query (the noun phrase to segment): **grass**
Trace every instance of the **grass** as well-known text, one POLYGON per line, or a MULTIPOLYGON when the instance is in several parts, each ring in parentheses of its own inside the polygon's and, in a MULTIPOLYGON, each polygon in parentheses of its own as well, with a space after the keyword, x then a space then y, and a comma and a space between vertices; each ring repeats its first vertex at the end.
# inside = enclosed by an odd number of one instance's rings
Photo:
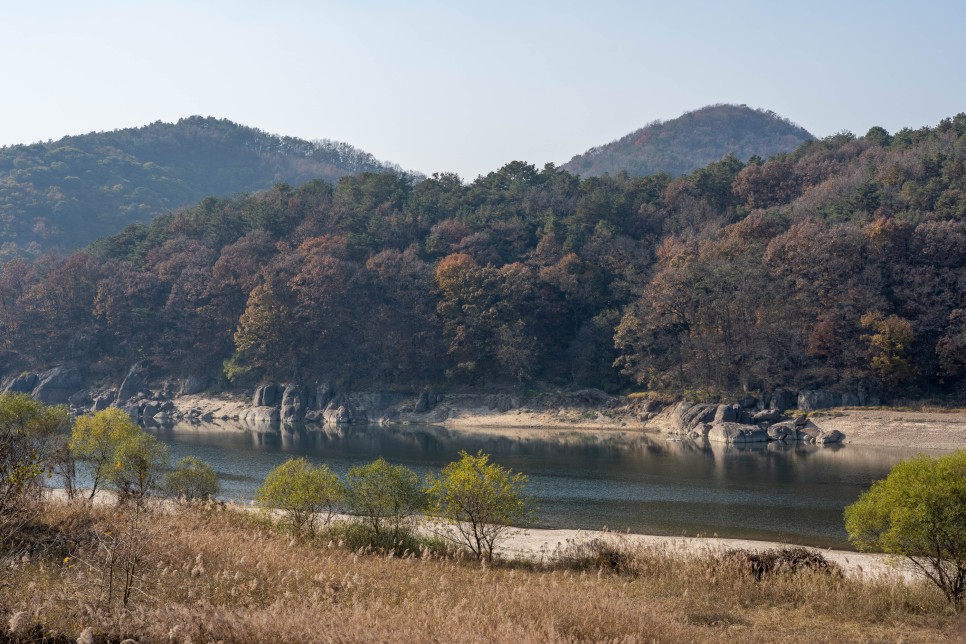
POLYGON ((96 547, 99 535, 121 529, 128 518, 116 508, 52 504, 31 531, 32 540, 0 563, 0 641, 74 641, 88 627, 97 642, 135 638, 138 642, 421 641, 801 642, 954 641, 966 632, 964 617, 950 612, 937 590, 892 579, 858 580, 814 570, 755 574, 739 557, 687 556, 665 549, 629 545, 616 535, 588 544, 572 544, 537 561, 502 562, 489 566, 428 548, 419 551, 375 550, 335 539, 343 525, 313 538, 293 538, 257 516, 223 509, 158 511, 145 528, 141 577, 127 609, 102 597, 96 547))

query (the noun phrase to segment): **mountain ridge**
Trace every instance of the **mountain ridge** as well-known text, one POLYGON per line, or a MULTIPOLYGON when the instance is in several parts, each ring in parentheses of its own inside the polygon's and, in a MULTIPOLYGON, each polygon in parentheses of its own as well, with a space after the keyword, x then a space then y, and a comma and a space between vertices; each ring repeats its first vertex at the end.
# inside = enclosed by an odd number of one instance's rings
POLYGON ((685 113, 672 120, 656 120, 609 143, 593 147, 581 154, 576 155, 560 167, 583 177, 626 172, 633 176, 646 176, 665 172, 674 176, 683 175, 732 154, 745 163, 754 156, 765 158, 792 151, 804 142, 816 139, 807 130, 770 110, 751 108, 746 105, 715 104, 685 113))
POLYGON ((195 115, 170 123, 158 121, 144 126, 62 137, 58 140, 0 147, 0 257, 35 256, 50 251, 67 251, 79 248, 99 237, 115 233, 131 223, 147 222, 153 216, 195 203, 208 196, 220 196, 262 190, 280 182, 298 184, 317 178, 334 181, 350 173, 390 171, 404 173, 399 166, 377 160, 374 156, 345 143, 325 139, 312 141, 270 133, 223 119, 195 115))

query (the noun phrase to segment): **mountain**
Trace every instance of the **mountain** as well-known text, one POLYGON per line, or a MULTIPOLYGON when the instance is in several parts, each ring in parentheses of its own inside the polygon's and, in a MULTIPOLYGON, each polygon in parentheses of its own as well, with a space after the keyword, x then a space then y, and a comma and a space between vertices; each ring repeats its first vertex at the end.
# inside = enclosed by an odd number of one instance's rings
MULTIPOLYGON (((58 364, 78 367, 90 382, 116 381, 146 359, 157 377, 190 377, 247 387, 263 382, 331 383, 337 390, 397 391, 548 383, 619 391, 633 386, 712 397, 721 394, 816 391, 847 401, 910 397, 966 401, 966 113, 932 127, 889 133, 877 126, 860 138, 848 133, 808 142, 789 154, 743 162, 732 155, 682 177, 611 175, 583 179, 554 167, 513 162, 468 184, 447 173, 416 181, 409 175, 381 172, 343 176, 335 185, 318 180, 297 186, 281 184, 257 193, 211 198, 100 240, 69 257, 0 263, 0 375, 34 374, 58 364)), ((75 391, 73 379, 59 388, 68 395, 75 391)))
POLYGON ((721 104, 704 107, 669 121, 656 121, 611 143, 593 148, 573 158, 562 168, 584 177, 625 172, 633 176, 647 176, 664 172, 676 176, 685 174, 731 154, 746 162, 753 156, 765 158, 794 150, 801 144, 814 138, 808 131, 770 111, 750 108, 744 105, 721 104))
POLYGON ((263 190, 280 181, 295 184, 318 178, 333 181, 346 174, 399 169, 345 143, 330 141, 310 141, 270 134, 226 120, 193 116, 173 124, 158 122, 142 127, 66 137, 57 141, 0 147, 0 258, 76 249, 102 236, 116 233, 130 223, 147 221, 156 214, 198 202, 205 197, 263 190))

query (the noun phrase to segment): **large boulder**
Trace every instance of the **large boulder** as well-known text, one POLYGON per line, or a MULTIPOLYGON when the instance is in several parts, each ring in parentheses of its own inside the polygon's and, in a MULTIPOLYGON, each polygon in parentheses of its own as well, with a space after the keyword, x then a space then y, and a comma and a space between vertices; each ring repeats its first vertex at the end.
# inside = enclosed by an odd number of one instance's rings
POLYGON ((768 442, 769 438, 766 431, 754 425, 745 425, 737 423, 720 423, 712 426, 707 435, 708 441, 732 444, 768 442))
POLYGON ((769 403, 770 407, 783 411, 797 407, 798 398, 794 391, 782 388, 776 388, 771 394, 769 403))
POLYGON ((773 424, 767 427, 766 431, 770 440, 792 442, 799 440, 799 431, 794 421, 786 421, 773 424))
POLYGON ((718 405, 712 422, 714 424, 718 424, 728 422, 737 422, 739 410, 736 405, 718 405))
POLYGON ((285 386, 282 396, 280 411, 280 417, 283 422, 298 422, 302 420, 304 416, 305 405, 303 403, 303 394, 301 388, 296 385, 289 384, 285 386))
POLYGON ((837 406, 841 403, 841 396, 832 392, 821 390, 804 390, 799 393, 798 400, 798 409, 802 411, 811 411, 829 408, 837 406))
POLYGON ((757 412, 752 415, 752 418, 755 423, 772 422, 776 422, 782 419, 782 413, 780 410, 772 408, 773 409, 767 409, 757 412))
POLYGON ((673 407, 668 417, 668 433, 675 434, 689 435, 701 429, 703 424, 709 424, 713 422, 718 411, 719 405, 699 404, 683 401, 673 407))
POLYGON ((39 379, 37 374, 30 373, 26 374, 23 374, 12 379, 4 389, 5 392, 14 393, 30 393, 35 387, 39 379))
POLYGON ((182 381, 178 391, 179 395, 192 395, 200 393, 208 387, 210 380, 207 376, 190 375, 182 381))
POLYGON ((278 385, 274 383, 267 383, 256 388, 253 398, 252 407, 270 407, 277 406, 280 402, 280 389, 278 385))
POLYGON ((247 409, 239 418, 243 421, 251 423, 276 423, 280 421, 280 412, 279 408, 270 406, 259 406, 247 409))
POLYGON ((76 369, 59 365, 39 375, 31 394, 34 398, 46 404, 58 404, 67 403, 71 395, 78 391, 83 384, 80 372, 76 369))
POLYGON ((122 382, 118 390, 117 399, 118 405, 136 396, 145 384, 148 373, 148 365, 147 361, 142 361, 133 365, 122 382))
POLYGON ((833 444, 842 442, 845 437, 843 433, 837 430, 833 430, 823 429, 815 439, 815 444, 824 445, 833 444))

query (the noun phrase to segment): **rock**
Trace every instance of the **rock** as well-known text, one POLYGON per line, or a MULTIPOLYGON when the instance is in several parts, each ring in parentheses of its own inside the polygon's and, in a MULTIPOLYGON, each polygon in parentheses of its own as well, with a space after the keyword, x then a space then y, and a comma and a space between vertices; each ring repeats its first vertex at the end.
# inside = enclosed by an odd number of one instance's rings
POLYGON ((177 408, 174 402, 170 400, 163 402, 160 406, 160 411, 166 413, 170 413, 176 410, 177 408))
POLYGON ((95 412, 100 411, 109 407, 113 399, 113 395, 104 394, 106 395, 101 395, 94 398, 91 410, 95 412))
POLYGON ((700 423, 691 429, 687 436, 694 439, 705 438, 708 434, 710 430, 713 425, 710 423, 700 423))
POLYGON ((333 384, 326 382, 317 385, 315 391, 315 398, 313 407, 319 410, 321 410, 325 408, 333 398, 335 394, 333 384))
POLYGON ((92 402, 92 399, 89 391, 85 389, 82 389, 71 395, 68 399, 68 403, 72 406, 77 408, 89 406, 92 402))
POLYGON ((802 390, 798 397, 798 409, 802 411, 811 411, 829 408, 837 406, 841 402, 841 397, 831 392, 820 390, 802 390))
POLYGON ((841 443, 845 436, 843 433, 837 430, 822 430, 815 439, 816 444, 825 445, 837 443, 841 443))
POLYGON ((754 423, 753 413, 749 410, 741 409, 738 413, 737 423, 749 425, 753 425, 754 423))
POLYGON ((117 402, 122 403, 127 400, 136 396, 144 384, 147 377, 148 361, 140 361, 132 366, 118 389, 117 402))
POLYGON ((804 414, 800 414, 795 417, 793 421, 796 426, 799 427, 805 426, 808 423, 807 418, 804 414))
POLYGON ((415 413, 424 413, 430 409, 430 397, 428 391, 423 391, 420 395, 414 409, 415 413))
POLYGON ((336 398, 329 403, 323 412, 323 418, 325 423, 334 425, 339 424, 347 424, 355 421, 357 415, 354 407, 347 397, 343 395, 336 398))
POLYGON ((155 401, 146 402, 141 409, 141 416, 145 421, 154 417, 161 411, 162 405, 155 401))
POLYGON ((59 365, 39 375, 37 382, 31 394, 36 399, 46 404, 60 404, 68 402, 69 397, 77 391, 83 384, 78 370, 59 365))
POLYGON ((253 398, 252 405, 254 407, 277 406, 280 402, 280 390, 278 385, 274 383, 268 383, 256 388, 253 398))
POLYGON ((793 391, 782 388, 777 388, 772 392, 769 403, 771 408, 777 409, 782 412, 787 409, 795 408, 797 404, 797 395, 793 391))
POLYGON ((708 441, 733 444, 767 442, 768 438, 768 433, 754 425, 747 425, 736 423, 720 423, 712 426, 707 435, 708 441))
POLYGON ((202 414, 201 419, 202 420, 208 422, 210 422, 214 420, 214 413, 209 411, 202 414))
POLYGON ((728 405, 718 405, 713 420, 714 425, 727 422, 737 422, 738 418, 738 410, 736 406, 728 405))
POLYGON ((4 392, 13 393, 30 393, 34 389, 38 382, 39 378, 37 374, 29 373, 25 373, 12 379, 7 385, 4 390, 4 392))
POLYGON ((757 406, 758 402, 757 398, 753 396, 745 396, 740 398, 738 402, 739 406, 745 409, 753 409, 757 406))
POLYGON ((718 405, 698 404, 683 401, 676 404, 669 414, 669 426, 668 433, 688 435, 697 429, 701 424, 713 422, 718 410, 718 405))
POLYGON ((140 419, 140 406, 137 404, 132 402, 118 407, 126 413, 137 423, 140 419))
POLYGON ((315 423, 323 421, 323 412, 320 410, 308 410, 304 416, 303 421, 307 423, 315 423))
POLYGON ((287 422, 298 422, 302 420, 304 415, 304 408, 301 388, 295 385, 290 385, 285 386, 281 401, 280 416, 282 421, 287 422))
POLYGON ((181 382, 179 390, 178 389, 179 395, 193 395, 204 391, 208 386, 211 379, 207 377, 194 375, 190 375, 181 382))
POLYGON ((755 423, 770 422, 775 422, 781 420, 782 414, 780 410, 772 408, 773 409, 766 409, 753 414, 752 418, 755 423))
POLYGON ((773 424, 768 427, 766 431, 770 440, 791 442, 799 440, 799 432, 797 427, 793 421, 785 421, 773 424))
POLYGON ((264 406, 258 406, 247 409, 242 415, 241 418, 243 421, 257 423, 271 423, 280 421, 280 411, 278 407, 264 406))

